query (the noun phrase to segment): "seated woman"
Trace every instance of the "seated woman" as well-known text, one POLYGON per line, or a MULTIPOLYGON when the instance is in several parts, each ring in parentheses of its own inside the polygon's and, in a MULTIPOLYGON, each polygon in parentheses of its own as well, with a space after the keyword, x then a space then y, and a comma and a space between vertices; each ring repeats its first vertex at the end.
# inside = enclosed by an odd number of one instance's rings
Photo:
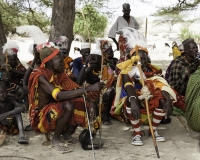
MULTIPOLYGON (((6 134, 11 135, 15 135, 19 133, 18 143, 23 144, 27 144, 28 142, 28 141, 25 137, 23 129, 23 122, 21 114, 24 110, 24 107, 22 106, 18 103, 16 101, 14 98, 8 96, 8 93, 5 84, 4 85, 1 81, 0 88, 0 130, 6 134)), ((0 140, 1 143, 3 141, 1 140, 0 140)))

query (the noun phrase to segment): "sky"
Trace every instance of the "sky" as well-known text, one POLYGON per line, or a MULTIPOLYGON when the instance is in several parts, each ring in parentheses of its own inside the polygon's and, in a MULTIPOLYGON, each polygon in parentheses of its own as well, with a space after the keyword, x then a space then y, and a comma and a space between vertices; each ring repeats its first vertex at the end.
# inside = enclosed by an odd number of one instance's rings
MULTIPOLYGON (((110 4, 109 2, 108 6, 112 6, 112 8, 116 8, 116 12, 114 14, 115 17, 122 15, 122 4, 127 3, 129 3, 131 6, 131 15, 137 17, 150 17, 150 15, 156 12, 157 8, 158 7, 171 6, 175 4, 179 0, 151 0, 151 3, 144 3, 139 0, 119 0, 121 1, 115 0, 110 0, 110 4)), ((196 9, 198 10, 189 13, 190 16, 194 17, 200 15, 200 9, 196 9)))
MULTIPOLYGON (((110 0, 110 2, 106 5, 113 10, 110 11, 114 11, 113 14, 112 18, 109 20, 109 24, 108 29, 113 24, 117 17, 122 15, 122 4, 127 3, 131 4, 131 15, 137 17, 141 17, 145 20, 146 16, 148 18, 148 22, 151 17, 150 15, 156 12, 156 6, 160 7, 168 5, 173 5, 178 0, 152 0, 152 3, 149 4, 140 2, 140 0, 110 0)), ((158 37, 154 37, 152 34, 148 35, 148 44, 154 43, 158 46, 157 47, 156 49, 151 55, 152 60, 169 60, 173 59, 167 55, 171 52, 171 50, 170 49, 166 49, 163 44, 166 42, 166 39, 162 38, 164 36, 168 34, 168 33, 158 33, 159 35, 158 37)), ((26 48, 27 44, 30 43, 34 43, 31 41, 26 43, 22 42, 20 44, 21 52, 20 56, 21 59, 25 58, 24 61, 26 61, 32 59, 32 55, 29 55, 29 57, 25 57, 23 53, 26 53, 28 48, 26 48)), ((74 46, 79 47, 80 43, 79 45, 76 41, 75 43, 73 43, 71 48, 72 48, 70 52, 70 56, 74 58, 75 58, 81 55, 78 53, 75 54, 73 50, 74 46)), ((200 15, 200 8, 199 11, 191 12, 190 13, 191 16, 196 16, 200 15)), ((119 52, 115 52, 117 58, 119 56, 119 52)), ((155 28, 149 28, 148 30, 149 34, 150 34, 149 30, 155 28)), ((51 13, 50 9, 48 13, 51 13)), ((162 32, 163 32, 162 28, 161 27, 162 32)), ((114 47, 115 49, 115 45, 113 45, 114 47)))
MULTIPOLYGON (((129 3, 131 7, 131 15, 137 18, 138 17, 148 18, 149 20, 154 19, 151 15, 156 12, 157 8, 157 7, 172 6, 179 0, 146 0, 150 2, 148 3, 144 3, 140 1, 142 0, 108 0, 107 4, 104 5, 109 7, 107 7, 99 10, 101 12, 109 11, 113 14, 111 18, 109 18, 109 23, 114 23, 114 19, 115 21, 117 17, 122 15, 122 5, 125 3, 129 3)), ((189 11, 191 12, 187 13, 187 16, 190 16, 190 18, 199 17, 200 13, 200 6, 198 9, 194 11, 189 11)), ((52 11, 51 9, 47 9, 47 12, 46 12, 51 18, 52 11)), ((82 4, 78 3, 75 9, 78 9, 83 6, 82 4)), ((78 0, 76 1, 78 2, 78 0)))

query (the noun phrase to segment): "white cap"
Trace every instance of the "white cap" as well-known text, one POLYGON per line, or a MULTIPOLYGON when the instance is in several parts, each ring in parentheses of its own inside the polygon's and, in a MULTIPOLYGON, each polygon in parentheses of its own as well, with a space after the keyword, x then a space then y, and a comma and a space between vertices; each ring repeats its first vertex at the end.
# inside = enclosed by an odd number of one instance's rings
POLYGON ((82 43, 81 45, 81 49, 85 49, 89 48, 90 50, 90 43, 82 43))
POLYGON ((8 41, 3 47, 3 54, 7 53, 6 52, 7 50, 8 55, 10 55, 17 54, 19 50, 19 47, 17 42, 12 40, 8 41))
POLYGON ((91 54, 101 55, 99 56, 103 55, 101 54, 101 50, 97 49, 92 49, 90 53, 91 54))

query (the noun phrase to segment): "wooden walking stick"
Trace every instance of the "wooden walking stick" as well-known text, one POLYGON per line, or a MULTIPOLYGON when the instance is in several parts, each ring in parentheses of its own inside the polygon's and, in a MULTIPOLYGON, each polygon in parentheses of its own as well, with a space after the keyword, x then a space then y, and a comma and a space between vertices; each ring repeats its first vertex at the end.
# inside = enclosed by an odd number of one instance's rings
POLYGON ((146 18, 145 31, 145 37, 147 40, 147 31, 148 19, 146 18))
MULTIPOLYGON (((158 149, 154 133, 151 120, 149 110, 148 100, 145 98, 144 101, 145 99, 145 103, 147 114, 148 120, 151 133, 154 145, 156 153, 158 158, 160 158, 158 149)), ((145 87, 145 85, 143 77, 143 73, 141 68, 141 64, 139 64, 141 63, 137 64, 138 68, 139 68, 141 81, 142 85, 142 87, 145 87)), ((138 46, 136 46, 136 55, 138 55, 138 46)))
MULTIPOLYGON (((100 143, 100 148, 101 150, 102 138, 101 140, 102 132, 102 114, 101 116, 102 108, 102 94, 100 91, 100 95, 99 108, 99 126, 100 124, 99 129, 100 143)), ((101 83, 102 82, 103 74, 103 69, 104 57, 103 53, 102 46, 100 46, 101 51, 102 55, 101 64, 100 79, 101 83)))

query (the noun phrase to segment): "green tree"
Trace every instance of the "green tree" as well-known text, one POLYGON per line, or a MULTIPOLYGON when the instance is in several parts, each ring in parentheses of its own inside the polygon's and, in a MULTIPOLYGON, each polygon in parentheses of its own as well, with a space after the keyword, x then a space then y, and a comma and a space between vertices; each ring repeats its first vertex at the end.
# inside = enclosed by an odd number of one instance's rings
POLYGON ((86 39, 91 38, 89 39, 94 40, 95 37, 103 37, 105 32, 104 31, 107 25, 107 20, 106 16, 102 15, 91 5, 86 5, 83 9, 76 12, 76 14, 74 26, 74 34, 78 34, 82 36, 86 39), (88 31, 89 29, 90 38, 89 36, 88 38, 88 31), (88 30, 87 31, 87 26, 88 28, 88 30))
POLYGON ((165 15, 163 14, 177 14, 182 12, 196 10, 198 7, 200 3, 200 0, 176 0, 176 3, 173 5, 166 6, 162 7, 157 7, 158 9, 157 8, 157 13, 165 15))
POLYGON ((51 7, 52 5, 52 0, 14 0, 16 1, 10 0, 0 0, 0 66, 2 62, 2 47, 6 42, 6 36, 8 36, 10 32, 11 34, 15 33, 15 28, 18 26, 27 24, 31 25, 35 25, 39 27, 45 32, 49 32, 48 26, 50 25, 50 19, 46 14, 46 8, 51 7))
POLYGON ((3 48, 2 47, 7 41, 4 31, 3 25, 1 11, 0 14, 0 66, 3 62, 2 63, 3 59, 2 60, 3 56, 2 57, 3 53, 2 52, 3 48))
POLYGON ((18 26, 27 24, 30 25, 35 25, 39 27, 45 32, 49 32, 49 30, 47 28, 48 25, 50 25, 50 18, 47 16, 45 10, 46 12, 47 7, 51 6, 51 0, 14 0, 16 1, 10 0, 5 0, 0 2, 0 11, 2 15, 2 20, 4 28, 5 34, 7 35, 10 33, 14 33, 15 28, 18 26))
POLYGON ((180 22, 184 22, 183 17, 182 15, 178 14, 172 14, 170 13, 166 14, 162 15, 164 14, 157 14, 159 13, 155 14, 155 15, 157 18, 158 19, 154 20, 154 24, 157 25, 163 25, 167 27, 171 31, 174 25, 180 22))

